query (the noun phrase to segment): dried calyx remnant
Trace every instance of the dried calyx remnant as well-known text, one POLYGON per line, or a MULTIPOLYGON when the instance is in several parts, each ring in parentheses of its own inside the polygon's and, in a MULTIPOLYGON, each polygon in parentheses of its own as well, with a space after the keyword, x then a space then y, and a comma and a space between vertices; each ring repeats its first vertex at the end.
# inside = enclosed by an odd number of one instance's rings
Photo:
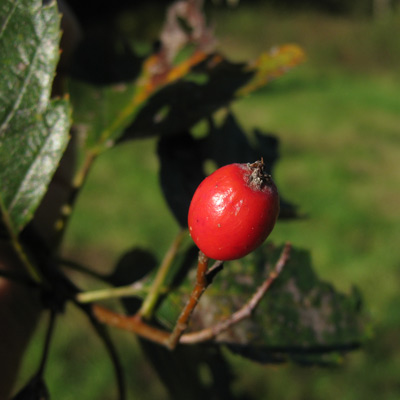
POLYGON ((263 189, 265 187, 270 185, 272 181, 271 175, 266 172, 266 168, 262 157, 261 160, 253 163, 248 163, 247 165, 251 172, 248 179, 248 184, 250 188, 257 190, 263 189))

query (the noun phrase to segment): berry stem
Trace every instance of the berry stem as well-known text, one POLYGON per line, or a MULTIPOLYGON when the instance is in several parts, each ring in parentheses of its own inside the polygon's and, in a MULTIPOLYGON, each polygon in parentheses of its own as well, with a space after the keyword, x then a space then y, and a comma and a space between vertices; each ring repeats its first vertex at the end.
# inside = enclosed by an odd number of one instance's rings
POLYGON ((266 279, 249 300, 239 310, 232 314, 229 318, 218 323, 210 327, 191 333, 184 335, 181 339, 181 344, 192 344, 207 341, 215 337, 232 326, 246 318, 248 318, 252 315, 262 299, 275 280, 279 275, 286 264, 290 256, 291 245, 287 243, 282 251, 281 255, 275 266, 275 268, 271 271, 266 279))
POLYGON ((196 284, 186 305, 182 312, 172 333, 152 326, 145 322, 139 313, 132 316, 128 316, 116 313, 104 307, 94 304, 92 308, 93 313, 99 322, 121 329, 129 331, 149 340, 173 350, 181 340, 185 341, 185 337, 184 332, 187 327, 190 318, 201 296, 214 277, 222 268, 222 262, 218 261, 208 270, 208 259, 203 253, 199 252, 197 276, 196 284))
POLYGON ((291 249, 290 243, 286 243, 280 256, 273 269, 268 275, 266 279, 249 300, 239 310, 234 313, 227 319, 207 328, 190 333, 184 334, 191 316, 201 296, 214 277, 222 268, 222 262, 217 262, 208 270, 208 260, 206 256, 200 252, 198 261, 197 282, 187 303, 181 314, 175 327, 172 333, 152 326, 143 321, 140 315, 127 316, 119 314, 98 305, 93 305, 92 310, 98 321, 115 327, 135 333, 140 336, 173 350, 178 343, 185 344, 194 344, 204 342, 212 339, 224 331, 246 318, 250 317, 273 283, 277 278, 289 260, 291 249))
POLYGON ((189 299, 180 315, 176 324, 168 340, 167 346, 171 349, 174 349, 178 343, 182 335, 187 328, 191 316, 201 297, 208 285, 208 281, 206 275, 208 267, 208 258, 199 250, 198 263, 196 284, 191 294, 189 299))

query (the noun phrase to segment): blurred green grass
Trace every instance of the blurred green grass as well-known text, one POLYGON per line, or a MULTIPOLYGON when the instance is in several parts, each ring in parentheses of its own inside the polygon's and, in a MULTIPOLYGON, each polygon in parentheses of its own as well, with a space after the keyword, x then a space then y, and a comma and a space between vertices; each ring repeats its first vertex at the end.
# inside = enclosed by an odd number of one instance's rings
MULTIPOLYGON (((261 366, 232 355, 228 356, 238 374, 237 391, 253 395, 255 399, 313 400, 322 399, 398 399, 400 395, 398 376, 400 369, 400 319, 398 311, 399 295, 398 291, 400 255, 400 169, 399 165, 400 131, 400 79, 398 73, 400 62, 400 13, 380 21, 349 17, 333 17, 312 12, 290 13, 277 12, 267 8, 252 8, 243 2, 237 9, 211 10, 221 48, 230 59, 246 60, 275 45, 290 42, 298 43, 305 49, 308 59, 306 63, 260 91, 236 103, 232 107, 243 127, 249 131, 256 128, 279 135, 281 157, 273 174, 283 196, 299 205, 306 218, 295 222, 279 222, 270 238, 276 242, 291 241, 294 245, 311 249, 316 272, 346 292, 354 283, 362 290, 367 308, 375 328, 374 336, 364 349, 350 355, 339 369, 304 369, 294 366, 261 366)), ((133 246, 150 248, 160 259, 178 229, 162 197, 157 175, 158 165, 154 140, 143 140, 112 150, 99 159, 79 200, 66 240, 65 253, 103 270, 110 270, 119 253, 133 246)), ((113 373, 103 350, 84 321, 69 308, 57 331, 47 375, 54 398, 114 399, 113 373)), ((118 339, 128 377, 131 398, 148 399, 165 399, 166 394, 136 345, 126 333, 113 332, 118 339)), ((22 375, 26 377, 40 354, 40 340, 31 347, 22 375)))

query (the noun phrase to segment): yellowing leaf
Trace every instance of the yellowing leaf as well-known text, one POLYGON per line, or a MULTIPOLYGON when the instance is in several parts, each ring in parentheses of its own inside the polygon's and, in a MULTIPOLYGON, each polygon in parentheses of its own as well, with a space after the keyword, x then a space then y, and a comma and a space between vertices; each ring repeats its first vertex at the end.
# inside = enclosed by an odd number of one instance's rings
POLYGON ((265 85, 272 80, 282 75, 290 69, 301 63, 305 60, 305 55, 303 50, 298 45, 287 44, 282 46, 274 48, 273 50, 268 53, 263 53, 255 62, 248 65, 245 71, 254 72, 253 78, 244 86, 236 92, 236 96, 243 96, 265 85))

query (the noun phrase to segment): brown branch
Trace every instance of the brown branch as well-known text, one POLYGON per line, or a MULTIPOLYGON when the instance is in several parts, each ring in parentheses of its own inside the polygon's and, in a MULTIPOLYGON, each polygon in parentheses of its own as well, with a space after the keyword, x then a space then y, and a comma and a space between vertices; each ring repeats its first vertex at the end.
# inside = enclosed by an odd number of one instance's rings
POLYGON ((97 305, 93 305, 92 308, 94 314, 99 321, 106 324, 114 327, 132 332, 144 338, 162 345, 167 346, 167 342, 170 336, 170 332, 159 329, 152 326, 143 321, 139 315, 128 316, 116 313, 104 307, 97 305))
POLYGON ((234 313, 227 319, 218 323, 211 327, 198 331, 184 334, 191 316, 201 296, 207 287, 211 283, 211 279, 222 267, 222 262, 216 262, 207 272, 208 260, 204 253, 199 253, 199 258, 196 285, 185 307, 182 312, 172 333, 152 326, 143 321, 139 315, 127 316, 119 314, 98 305, 93 305, 92 308, 94 314, 100 322, 125 330, 132 332, 146 339, 160 344, 170 349, 174 349, 178 343, 185 344, 194 344, 210 340, 244 319, 250 317, 272 284, 279 275, 290 257, 291 246, 288 242, 284 247, 275 267, 247 303, 240 309, 234 313))
POLYGON ((176 324, 168 340, 168 346, 170 349, 174 349, 178 343, 180 338, 185 330, 187 329, 190 318, 201 297, 208 285, 210 281, 208 280, 206 275, 208 267, 208 258, 199 250, 198 263, 196 284, 191 294, 189 299, 180 315, 176 324))
POLYGON ((291 246, 288 242, 282 251, 281 255, 275 266, 274 270, 269 275, 267 278, 250 299, 243 307, 234 313, 227 319, 216 324, 208 328, 198 331, 186 334, 181 337, 180 343, 185 344, 192 344, 207 341, 215 337, 232 326, 246 318, 250 317, 272 284, 279 275, 286 264, 290 255, 291 246))
POLYGON ((174 349, 178 343, 183 333, 186 329, 190 318, 201 296, 207 287, 211 282, 216 273, 222 268, 222 262, 216 262, 208 272, 208 258, 201 252, 199 252, 196 284, 186 305, 180 315, 172 333, 152 326, 142 320, 140 313, 133 316, 127 316, 116 313, 101 306, 95 305, 92 306, 93 313, 99 321, 108 325, 133 332, 142 337, 165 346, 170 349, 174 349))

